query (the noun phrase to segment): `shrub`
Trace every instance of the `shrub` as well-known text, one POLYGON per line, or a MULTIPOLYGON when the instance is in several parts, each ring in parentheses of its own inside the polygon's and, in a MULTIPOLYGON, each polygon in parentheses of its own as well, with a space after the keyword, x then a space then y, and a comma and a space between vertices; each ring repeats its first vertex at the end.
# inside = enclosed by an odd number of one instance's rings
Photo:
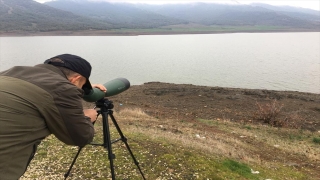
POLYGON ((287 115, 283 121, 285 122, 285 127, 293 128, 298 129, 299 129, 304 125, 305 121, 306 120, 302 118, 298 113, 299 112, 291 112, 291 113, 287 115))
POLYGON ((273 100, 272 102, 266 103, 264 104, 256 102, 258 109, 254 114, 254 119, 259 121, 263 121, 263 123, 266 123, 272 125, 272 126, 281 127, 285 126, 286 122, 284 119, 284 121, 278 120, 276 118, 279 114, 283 106, 283 105, 278 103, 277 100, 273 100))

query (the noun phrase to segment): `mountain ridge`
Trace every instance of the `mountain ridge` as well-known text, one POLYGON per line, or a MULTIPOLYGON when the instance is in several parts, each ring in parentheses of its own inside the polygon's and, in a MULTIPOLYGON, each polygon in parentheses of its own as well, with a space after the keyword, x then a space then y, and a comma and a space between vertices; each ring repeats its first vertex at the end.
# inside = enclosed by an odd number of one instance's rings
POLYGON ((77 30, 94 28, 99 29, 104 29, 111 28, 111 26, 105 23, 97 22, 92 22, 92 19, 84 17, 79 16, 67 11, 62 11, 58 9, 29 0, 19 1, 21 0, 1 0, 0 17, 1 24, 0 25, 0 31, 44 31, 67 30, 77 30))
POLYGON ((320 14, 316 15, 315 11, 301 8, 286 7, 282 8, 264 4, 242 5, 230 5, 201 3, 187 4, 172 4, 158 5, 100 2, 93 2, 86 0, 77 1, 65 0, 60 0, 48 2, 42 4, 31 0, 0 0, 0 34, 16 32, 31 32, 35 33, 39 32, 43 33, 65 31, 75 32, 84 31, 110 31, 114 32, 128 29, 126 33, 131 34, 130 30, 144 29, 149 33, 155 32, 156 33, 208 33, 223 32, 227 28, 229 32, 246 31, 251 32, 258 31, 262 32, 269 31, 320 31, 320 14), (180 27, 175 32, 172 27, 180 27))

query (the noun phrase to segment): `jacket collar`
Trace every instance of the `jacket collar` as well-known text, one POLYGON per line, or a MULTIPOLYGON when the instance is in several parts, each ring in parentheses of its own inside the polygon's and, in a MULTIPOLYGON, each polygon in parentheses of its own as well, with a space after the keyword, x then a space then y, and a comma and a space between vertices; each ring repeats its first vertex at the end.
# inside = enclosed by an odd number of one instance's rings
POLYGON ((62 77, 66 77, 64 78, 68 79, 64 73, 57 67, 53 65, 47 64, 37 64, 39 65, 35 65, 35 67, 38 67, 47 69, 52 71, 62 76, 62 77))

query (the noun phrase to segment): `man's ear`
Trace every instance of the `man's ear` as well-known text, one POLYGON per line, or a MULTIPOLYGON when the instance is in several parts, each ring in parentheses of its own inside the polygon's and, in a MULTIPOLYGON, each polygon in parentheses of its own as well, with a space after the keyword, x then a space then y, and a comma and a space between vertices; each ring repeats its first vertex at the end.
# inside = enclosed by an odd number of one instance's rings
POLYGON ((75 75, 71 77, 70 76, 69 80, 72 84, 73 83, 79 80, 80 80, 81 76, 82 75, 75 75))

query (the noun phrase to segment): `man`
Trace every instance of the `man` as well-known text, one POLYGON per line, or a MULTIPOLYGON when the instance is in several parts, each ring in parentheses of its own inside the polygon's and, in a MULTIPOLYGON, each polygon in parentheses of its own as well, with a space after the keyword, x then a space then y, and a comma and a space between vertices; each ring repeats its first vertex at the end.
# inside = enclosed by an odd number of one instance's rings
POLYGON ((91 64, 81 57, 69 54, 63 54, 46 60, 44 64, 37 65, 33 67, 21 66, 17 66, 5 71, 0 72, 0 180, 14 180, 18 179, 22 176, 33 157, 38 145, 48 135, 53 134, 60 140, 69 145, 73 145, 82 147, 91 142, 94 135, 94 130, 93 123, 97 115, 96 109, 88 109, 84 110, 82 104, 82 98, 84 94, 90 92, 94 86, 105 92, 106 88, 102 85, 91 85, 89 79, 91 72, 91 64))

